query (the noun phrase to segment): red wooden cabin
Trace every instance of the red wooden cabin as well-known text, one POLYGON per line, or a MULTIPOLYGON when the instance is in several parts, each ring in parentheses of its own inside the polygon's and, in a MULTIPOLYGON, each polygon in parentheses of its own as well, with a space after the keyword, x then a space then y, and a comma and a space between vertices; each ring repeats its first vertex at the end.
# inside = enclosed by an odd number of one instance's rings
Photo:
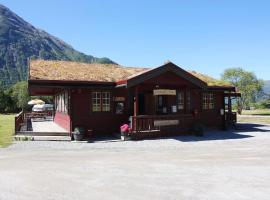
POLYGON ((95 135, 110 134, 115 132, 119 132, 119 127, 125 123, 130 123, 133 134, 144 136, 148 134, 160 136, 164 134, 181 134, 185 133, 196 123, 201 123, 208 127, 217 127, 224 128, 227 123, 236 122, 236 114, 231 111, 231 98, 239 95, 233 86, 221 84, 210 78, 194 72, 188 72, 170 62, 156 68, 129 68, 116 65, 100 64, 90 64, 62 61, 50 61, 36 60, 29 63, 29 91, 31 95, 50 95, 54 96, 55 104, 55 111, 54 121, 71 133, 74 128, 80 126, 90 131, 95 135))

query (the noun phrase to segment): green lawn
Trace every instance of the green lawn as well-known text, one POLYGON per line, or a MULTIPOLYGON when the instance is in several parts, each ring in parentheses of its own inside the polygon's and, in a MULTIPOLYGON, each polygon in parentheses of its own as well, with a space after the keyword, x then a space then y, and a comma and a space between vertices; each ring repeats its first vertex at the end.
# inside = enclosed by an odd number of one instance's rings
POLYGON ((269 124, 270 126, 270 117, 268 118, 262 118, 256 117, 258 118, 254 117, 250 118, 252 117, 238 117, 237 121, 240 122, 252 123, 256 123, 261 124, 259 123, 264 124, 269 124))
POLYGON ((270 115, 270 109, 257 109, 253 110, 243 110, 242 113, 244 115, 270 115))
POLYGON ((6 115, 0 114, 0 147, 5 147, 11 144, 13 135, 14 133, 14 116, 16 116, 12 114, 6 115))

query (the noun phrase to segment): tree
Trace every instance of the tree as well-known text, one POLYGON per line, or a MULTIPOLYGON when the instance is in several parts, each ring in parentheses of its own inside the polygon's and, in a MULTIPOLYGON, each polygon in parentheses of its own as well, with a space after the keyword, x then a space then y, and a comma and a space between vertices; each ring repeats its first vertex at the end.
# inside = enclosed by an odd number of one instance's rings
POLYGON ((9 89, 5 89, 5 88, 0 86, 0 113, 2 113, 17 112, 18 110, 18 109, 13 100, 11 96, 11 90, 9 89))
POLYGON ((26 81, 22 81, 17 83, 10 88, 11 92, 11 96, 13 100, 18 108, 23 109, 27 108, 27 104, 30 99, 30 97, 28 93, 28 85, 26 81))
POLYGON ((254 103, 262 93, 263 81, 257 78, 255 74, 251 72, 246 71, 241 68, 229 68, 224 71, 222 75, 222 80, 230 82, 232 85, 236 87, 239 92, 241 92, 241 105, 244 106, 248 106, 251 104, 249 103, 254 103))
POLYGON ((9 88, 5 88, 0 86, 0 113, 14 113, 19 111, 23 109, 30 109, 30 106, 27 104, 30 99, 34 99, 36 98, 41 99, 47 103, 53 103, 53 97, 51 96, 36 96, 31 98, 28 93, 28 85, 26 81, 22 81, 17 83, 9 88))
POLYGON ((0 89, 0 112, 4 112, 4 111, 6 107, 6 96, 4 92, 4 90, 1 86, 0 89))

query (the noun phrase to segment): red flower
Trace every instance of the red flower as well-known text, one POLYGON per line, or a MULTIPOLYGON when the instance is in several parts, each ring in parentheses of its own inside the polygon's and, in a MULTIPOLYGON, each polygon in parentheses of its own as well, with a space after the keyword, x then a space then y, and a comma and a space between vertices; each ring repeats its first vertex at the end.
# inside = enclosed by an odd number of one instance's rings
POLYGON ((125 133, 129 132, 130 129, 128 124, 125 124, 120 127, 121 132, 125 132, 125 133))

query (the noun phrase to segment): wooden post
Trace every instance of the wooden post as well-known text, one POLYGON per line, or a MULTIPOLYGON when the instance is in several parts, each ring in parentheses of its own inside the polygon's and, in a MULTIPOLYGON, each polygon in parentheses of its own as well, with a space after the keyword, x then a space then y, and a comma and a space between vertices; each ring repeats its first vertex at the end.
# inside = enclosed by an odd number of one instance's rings
POLYGON ((70 119, 70 129, 69 134, 72 139, 73 135, 72 137, 73 126, 73 122, 72 124, 73 120, 73 115, 72 108, 73 110, 72 103, 72 93, 70 89, 68 89, 68 112, 70 119))
POLYGON ((226 130, 226 115, 225 102, 226 98, 223 92, 223 103, 222 107, 224 111, 223 119, 223 123, 222 125, 223 127, 222 126, 223 130, 226 130))
POLYGON ((231 113, 232 111, 231 98, 231 96, 228 96, 228 112, 231 113))
POLYGON ((138 102, 138 86, 135 87, 134 102, 134 116, 137 116, 138 114, 138 105, 139 107, 138 102))
POLYGON ((137 132, 138 127, 137 129, 138 124, 136 116, 138 115, 138 86, 135 86, 134 97, 134 108, 133 119, 134 117, 133 124, 133 129, 137 132))
POLYGON ((185 86, 184 95, 184 112, 186 115, 187 111, 187 89, 185 86))

